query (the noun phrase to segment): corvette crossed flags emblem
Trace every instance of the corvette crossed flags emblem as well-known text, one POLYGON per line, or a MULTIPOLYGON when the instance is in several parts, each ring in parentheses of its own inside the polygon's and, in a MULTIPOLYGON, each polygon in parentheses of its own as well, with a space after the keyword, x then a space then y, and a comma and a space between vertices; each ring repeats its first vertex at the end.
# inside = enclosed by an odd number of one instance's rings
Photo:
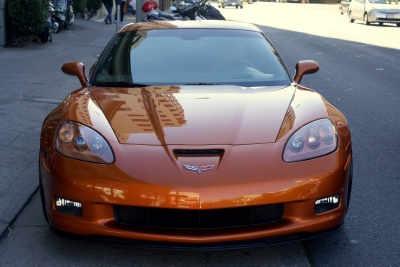
POLYGON ((203 171, 209 170, 213 169, 215 165, 199 166, 201 167, 196 166, 184 165, 183 167, 188 170, 197 171, 199 174, 203 171))

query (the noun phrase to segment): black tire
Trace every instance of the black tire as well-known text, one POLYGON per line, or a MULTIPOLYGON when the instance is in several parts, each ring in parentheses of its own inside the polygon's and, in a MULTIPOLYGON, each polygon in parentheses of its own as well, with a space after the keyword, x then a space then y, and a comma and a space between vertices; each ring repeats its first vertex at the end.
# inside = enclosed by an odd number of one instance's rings
POLYGON ((200 14, 203 16, 208 20, 227 20, 218 12, 209 12, 205 14, 200 14))
POLYGON ((347 212, 349 207, 351 196, 352 187, 353 173, 353 160, 350 164, 349 178, 348 191, 347 199, 347 203, 346 214, 347 212))
POLYGON ((236 5, 236 9, 238 9, 238 5, 236 5))
POLYGON ((349 22, 352 23, 354 22, 354 19, 352 17, 352 13, 353 12, 349 11, 349 22))
POLYGON ((37 36, 40 38, 40 39, 42 43, 47 43, 49 39, 50 31, 49 32, 49 27, 45 27, 45 30, 37 36))
POLYGON ((383 22, 379 22, 379 26, 383 26, 383 22))
POLYGON ((400 27, 400 23, 396 23, 397 27, 400 27))
POLYGON ((222 4, 222 8, 225 8, 224 4, 223 6, 222 4))
POLYGON ((46 209, 44 191, 42 181, 40 167, 40 161, 39 163, 39 188, 41 200, 43 214, 46 221, 49 225, 49 221, 46 209))
POLYGON ((240 6, 241 9, 243 9, 243 6, 240 6))
POLYGON ((363 22, 364 20, 364 25, 370 25, 370 22, 368 20, 368 16, 366 12, 364 15, 364 19, 363 22))
POLYGON ((61 20, 60 19, 56 19, 56 21, 58 24, 59 25, 55 32, 58 33, 60 32, 62 27, 61 27, 63 24, 61 20))

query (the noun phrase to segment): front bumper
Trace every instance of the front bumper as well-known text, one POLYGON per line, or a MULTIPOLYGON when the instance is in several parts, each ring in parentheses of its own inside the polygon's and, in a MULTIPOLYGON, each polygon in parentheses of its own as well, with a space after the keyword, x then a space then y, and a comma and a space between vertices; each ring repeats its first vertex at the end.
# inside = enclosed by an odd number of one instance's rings
POLYGON ((374 23, 393 23, 395 24, 400 23, 400 13, 398 14, 388 14, 375 11, 368 14, 370 15, 368 16, 369 22, 374 23))
POLYGON ((53 227, 50 228, 54 233, 62 237, 84 241, 93 242, 106 243, 116 245, 129 246, 138 248, 151 249, 173 250, 186 251, 203 251, 220 250, 239 249, 260 247, 306 240, 325 236, 337 233, 343 228, 343 224, 339 225, 339 226, 323 231, 310 234, 311 233, 299 233, 295 234, 249 240, 241 241, 221 242, 217 243, 201 244, 176 243, 166 242, 159 242, 122 238, 118 238, 107 236, 92 235, 88 236, 73 234, 59 230, 53 227))
MULTIPOLYGON (((90 240, 108 240, 114 243, 113 238, 140 247, 152 246, 161 248, 168 247, 174 248, 205 249, 257 246, 306 239, 339 231, 343 224, 346 211, 350 171, 348 167, 352 156, 340 149, 329 155, 309 161, 287 164, 275 156, 277 151, 282 151, 282 144, 255 145, 251 149, 252 153, 269 161, 263 161, 241 158, 242 167, 228 162, 221 164, 215 172, 208 171, 200 176, 195 172, 184 172, 192 176, 183 177, 181 172, 172 170, 182 163, 171 163, 171 159, 165 159, 165 151, 160 147, 144 148, 134 154, 142 155, 143 161, 133 160, 129 168, 124 169, 124 164, 98 165, 67 158, 56 153, 49 164, 41 157, 41 176, 46 202, 46 209, 50 225, 54 229, 74 235, 81 235, 90 240), (154 208, 203 210, 263 205, 266 204, 283 204, 284 208, 282 219, 268 224, 237 227, 199 230, 193 229, 177 229, 135 226, 117 223, 114 217, 113 206, 118 205, 154 208), (82 216, 73 216, 55 210, 55 196, 82 203, 82 216), (316 200, 337 194, 341 196, 339 206, 331 211, 315 214, 314 208, 316 200), (165 179, 157 179, 150 177, 145 181, 137 178, 154 171, 154 177, 169 173, 165 179), (217 177, 231 177, 229 185, 221 185, 217 177), (163 162, 158 172, 154 170, 153 162, 163 162), (146 152, 154 161, 147 161, 146 152)), ((249 155, 246 151, 249 146, 225 148, 226 153, 233 155, 249 155)), ((126 152, 116 150, 116 155, 122 155, 126 152)), ((127 156, 121 157, 116 158, 133 158, 127 156)))

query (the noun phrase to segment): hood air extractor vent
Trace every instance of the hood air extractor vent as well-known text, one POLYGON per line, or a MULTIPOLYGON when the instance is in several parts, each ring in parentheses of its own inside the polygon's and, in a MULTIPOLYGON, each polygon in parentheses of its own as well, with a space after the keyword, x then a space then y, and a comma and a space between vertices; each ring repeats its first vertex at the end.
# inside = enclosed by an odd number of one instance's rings
POLYGON ((221 149, 208 149, 204 150, 188 149, 178 149, 173 151, 176 156, 219 156, 223 154, 225 150, 221 149))

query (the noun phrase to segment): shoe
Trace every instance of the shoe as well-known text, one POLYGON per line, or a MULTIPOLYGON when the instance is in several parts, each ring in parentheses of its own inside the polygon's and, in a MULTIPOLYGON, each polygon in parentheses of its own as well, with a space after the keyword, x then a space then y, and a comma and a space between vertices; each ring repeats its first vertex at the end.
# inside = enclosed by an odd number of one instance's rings
POLYGON ((114 21, 115 25, 117 22, 115 19, 114 21))
POLYGON ((108 22, 105 18, 104 21, 107 25, 108 23, 108 22))

